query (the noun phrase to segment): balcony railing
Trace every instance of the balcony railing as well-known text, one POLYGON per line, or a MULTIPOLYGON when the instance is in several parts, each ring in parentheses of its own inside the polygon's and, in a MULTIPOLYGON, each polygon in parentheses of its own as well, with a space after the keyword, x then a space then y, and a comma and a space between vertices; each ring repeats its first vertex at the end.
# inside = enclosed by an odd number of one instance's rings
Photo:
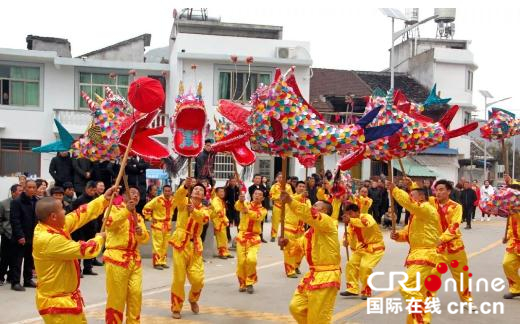
MULTIPOLYGON (((70 133, 75 134, 83 134, 88 126, 91 120, 91 116, 90 111, 86 110, 76 110, 58 109, 54 109, 54 116, 70 133)), ((164 126, 169 127, 169 119, 168 114, 161 113, 157 115, 155 119, 151 122, 150 127, 156 127, 164 126)), ((166 137, 168 133, 164 133, 158 136, 166 137)), ((54 132, 57 132, 57 129, 54 125, 54 132)))

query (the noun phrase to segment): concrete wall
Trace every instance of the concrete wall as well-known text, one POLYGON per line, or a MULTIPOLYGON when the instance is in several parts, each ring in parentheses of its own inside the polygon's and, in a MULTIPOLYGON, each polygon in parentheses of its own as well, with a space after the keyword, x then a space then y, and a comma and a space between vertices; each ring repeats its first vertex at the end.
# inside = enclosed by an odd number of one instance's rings
POLYGON ((457 182, 459 174, 458 168, 452 167, 454 166, 444 165, 428 165, 426 166, 437 174, 437 179, 446 179, 452 181, 457 182))
POLYGON ((277 47, 297 47, 297 54, 299 59, 310 59, 310 46, 308 42, 268 39, 247 38, 237 37, 204 35, 179 33, 175 42, 173 51, 180 53, 184 50, 185 53, 201 53, 244 56, 263 57, 275 57, 277 47))
POLYGON ((44 41, 37 39, 32 39, 32 50, 47 51, 56 51, 59 57, 71 57, 71 47, 70 43, 59 43, 44 41))
MULTIPOLYGON (((58 70, 51 62, 38 65, 41 67, 40 74, 40 90, 41 94, 40 107, 35 108, 4 106, 0 108, 2 122, 6 125, 4 129, 0 129, 0 137, 14 139, 39 140, 44 144, 54 141, 56 138, 53 131, 53 126, 54 108, 67 109, 73 109, 74 105, 74 69, 71 67, 62 67, 58 70)), ((46 179, 52 179, 49 175, 48 170, 50 161, 55 154, 50 154, 46 153, 41 155, 41 161, 40 176, 46 179)))
POLYGON ((140 39, 131 43, 115 47, 117 48, 107 50, 102 52, 94 54, 87 56, 92 59, 107 60, 119 61, 140 62, 144 62, 144 52, 145 48, 144 44, 144 40, 140 39))
POLYGON ((18 182, 18 178, 16 177, 0 177, 0 201, 5 199, 9 197, 10 196, 9 189, 13 184, 17 184, 18 182))

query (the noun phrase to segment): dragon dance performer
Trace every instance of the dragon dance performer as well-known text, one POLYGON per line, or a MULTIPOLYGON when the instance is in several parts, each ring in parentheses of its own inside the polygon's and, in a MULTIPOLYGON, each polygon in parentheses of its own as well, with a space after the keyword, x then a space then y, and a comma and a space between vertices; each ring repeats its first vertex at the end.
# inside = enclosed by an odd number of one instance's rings
POLYGON ((382 234, 378 224, 370 214, 360 212, 360 207, 356 204, 351 204, 345 207, 344 221, 348 226, 345 239, 353 252, 346 266, 346 277, 347 287, 346 291, 339 294, 342 296, 356 296, 360 294, 359 282, 362 282, 361 298, 364 300, 371 296, 371 290, 367 282, 370 275, 384 255, 385 247, 382 234))
POLYGON ((51 197, 46 197, 39 200, 36 205, 36 212, 39 222, 34 230, 33 254, 38 283, 36 290, 36 306, 45 323, 87 323, 83 310, 83 300, 79 289, 80 281, 80 269, 78 259, 94 258, 100 253, 104 240, 104 234, 97 234, 96 237, 86 242, 81 241, 76 242, 71 239, 70 234, 82 226, 98 217, 108 205, 108 201, 115 190, 113 186, 102 196, 66 215, 61 202, 51 197))
POLYGON ((172 189, 170 185, 163 186, 163 191, 162 195, 156 197, 149 201, 143 208, 143 216, 148 220, 152 220, 151 229, 152 235, 153 265, 156 270, 162 270, 165 268, 169 268, 167 265, 167 249, 172 227, 172 217, 175 207, 172 189))
POLYGON ((176 228, 169 243, 173 246, 173 280, 171 288, 171 305, 172 317, 175 319, 181 319, 181 311, 185 296, 184 288, 186 276, 191 285, 191 289, 189 293, 189 300, 192 312, 195 314, 199 313, 198 301, 204 284, 204 269, 202 257, 202 253, 203 247, 201 237, 202 228, 209 220, 210 210, 202 205, 202 200, 204 199, 206 188, 200 183, 195 184, 194 179, 188 178, 184 182, 177 190, 174 196, 174 203, 177 207, 178 212, 176 228), (191 187, 191 193, 189 199, 187 196, 191 187))
POLYGON ((299 324, 306 323, 318 324, 325 323, 331 323, 337 292, 340 287, 340 281, 341 271, 340 266, 341 260, 337 221, 332 218, 332 205, 324 201, 318 201, 311 207, 294 199, 287 193, 282 193, 281 200, 303 221, 310 226, 301 239, 297 241, 291 241, 285 238, 279 240, 279 244, 287 249, 299 248, 305 252, 307 262, 309 266, 309 272, 303 277, 294 294, 289 307, 291 314, 299 324))
MULTIPOLYGON (((502 242, 507 245, 503 260, 503 269, 509 284, 509 292, 502 297, 505 299, 511 299, 520 296, 520 277, 519 273, 520 267, 520 213, 514 212, 509 215, 509 223, 507 231, 507 235, 502 242)), ((505 176, 506 184, 511 188, 518 190, 520 190, 520 183, 515 181, 509 176, 505 176)))
POLYGON ((427 201, 427 195, 424 189, 412 184, 408 183, 410 190, 410 194, 387 181, 387 188, 397 202, 411 214, 409 222, 401 231, 391 233, 391 238, 398 242, 408 242, 410 246, 410 250, 406 259, 405 264, 407 268, 408 279, 404 285, 410 289, 406 290, 401 288, 401 294, 405 300, 414 299, 419 301, 418 303, 422 310, 421 313, 408 314, 407 319, 407 323, 431 323, 431 312, 425 312, 425 304, 427 297, 434 297, 426 288, 423 283, 419 291, 411 290, 416 287, 417 272, 423 280, 436 271, 435 269, 439 258, 437 252, 438 240, 442 233, 440 225, 439 216, 434 206, 427 201))
MULTIPOLYGON (((456 282, 458 291, 459 299, 463 302, 469 303, 472 302, 472 296, 469 287, 469 280, 468 271, 463 271, 463 268, 468 265, 468 260, 461 234, 460 227, 462 220, 463 209, 461 205, 453 201, 449 198, 453 188, 452 184, 446 180, 442 179, 435 182, 435 197, 429 197, 429 201, 437 210, 439 216, 441 228, 443 232, 440 238, 440 243, 437 249, 439 256, 439 261, 450 265, 453 260, 458 263, 458 267, 449 267, 451 273, 453 278, 456 282), (463 288, 461 290, 461 274, 462 272, 463 288)), ((476 311, 476 306, 472 305, 471 307, 476 311)))
POLYGON ((256 268, 257 262, 257 256, 261 241, 260 235, 261 231, 261 223, 267 215, 267 211, 262 204, 264 198, 262 189, 255 189, 253 195, 253 201, 249 203, 245 201, 245 197, 244 192, 240 194, 239 199, 235 204, 235 209, 240 212, 240 221, 237 238, 236 237, 237 246, 236 250, 237 254, 237 270, 236 272, 239 283, 239 291, 243 292, 247 291, 251 295, 254 291, 253 285, 258 281, 256 268))
POLYGON ((370 207, 372 206, 372 199, 368 197, 368 188, 366 187, 361 187, 359 190, 359 195, 353 196, 351 199, 352 202, 358 206, 361 214, 369 214, 370 207))
MULTIPOLYGON (((289 241, 299 240, 303 235, 305 231, 304 227, 305 223, 289 208, 286 207, 285 231, 284 235, 289 241)), ((285 271, 288 278, 297 278, 297 274, 300 274, 299 266, 304 255, 303 251, 299 249, 293 250, 287 248, 283 250, 285 271)), ((295 193, 291 198, 305 204, 310 208, 311 204, 310 200, 306 197, 306 185, 304 181, 299 181, 296 186, 295 193)))
POLYGON ((141 258, 138 245, 146 243, 149 239, 149 234, 144 223, 144 219, 135 211, 140 199, 140 194, 138 188, 130 187, 124 196, 124 203, 113 208, 106 222, 106 249, 104 253, 104 258, 106 274, 106 285, 107 297, 105 315, 106 323, 118 324, 123 322, 123 314, 126 305, 126 323, 140 323, 140 319, 142 295, 142 277, 141 258))
MULTIPOLYGON (((278 234, 278 229, 280 225, 281 219, 281 203, 279 199, 280 195, 282 191, 281 183, 282 179, 282 174, 281 172, 276 175, 276 182, 271 188, 269 193, 270 197, 273 202, 272 217, 271 242, 275 242, 276 238, 278 234)), ((292 188, 289 183, 286 183, 285 191, 293 194, 292 188)))
POLYGON ((223 259, 230 258, 234 257, 229 253, 227 236, 226 231, 229 221, 226 215, 226 203, 224 199, 226 194, 224 187, 217 187, 215 190, 215 196, 211 200, 211 218, 213 222, 218 251, 219 258, 223 259))

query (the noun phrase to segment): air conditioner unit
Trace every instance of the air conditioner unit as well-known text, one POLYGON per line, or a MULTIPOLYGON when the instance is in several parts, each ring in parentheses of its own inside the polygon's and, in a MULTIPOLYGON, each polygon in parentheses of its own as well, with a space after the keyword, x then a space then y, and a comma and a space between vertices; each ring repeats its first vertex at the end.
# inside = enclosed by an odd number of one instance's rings
POLYGON ((276 48, 276 56, 277 58, 286 59, 295 59, 297 55, 296 50, 296 48, 290 47, 280 47, 276 48))

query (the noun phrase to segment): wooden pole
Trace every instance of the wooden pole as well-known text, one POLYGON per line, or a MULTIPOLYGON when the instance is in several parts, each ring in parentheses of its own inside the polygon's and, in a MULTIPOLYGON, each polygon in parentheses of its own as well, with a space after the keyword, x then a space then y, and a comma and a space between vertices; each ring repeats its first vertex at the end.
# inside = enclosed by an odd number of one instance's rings
POLYGON ((188 158, 188 177, 191 178, 192 176, 192 158, 190 158, 192 157, 188 158))
POLYGON ((504 174, 508 174, 509 176, 509 163, 507 153, 507 149, 505 143, 505 139, 502 139, 501 144, 502 152, 502 156, 504 163, 504 174))
MULTIPOLYGON (((130 199, 129 188, 128 180, 128 176, 125 174, 123 177, 123 179, 125 187, 125 195, 128 201, 130 199)), ((132 215, 134 221, 134 225, 136 228, 139 224, 138 223, 137 215, 134 210, 134 214, 133 212, 132 215)))
POLYGON ((348 224, 346 223, 344 223, 345 242, 345 247, 346 251, 347 261, 348 262, 350 258, 349 255, 349 251, 348 236, 347 227, 348 229, 348 224))
MULTIPOLYGON (((287 157, 283 156, 282 159, 282 175, 281 188, 281 192, 285 192, 286 191, 287 169, 287 157)), ((282 203, 281 208, 281 229, 280 238, 284 240, 285 222, 285 203, 282 203)), ((280 246, 280 249, 282 250, 285 248, 282 246, 280 246)))
MULTIPOLYGON (((122 179, 124 173, 128 158, 133 142, 136 130, 136 124, 134 124, 131 135, 122 160, 120 165, 120 169, 114 185, 117 189, 118 188, 122 179)), ((111 211, 113 204, 113 200, 118 190, 115 190, 112 194, 109 203, 108 207, 105 214, 100 232, 104 231, 106 226, 106 222, 111 211)))
POLYGON ((402 164, 402 159, 400 158, 398 158, 399 166, 400 164, 401 171, 403 175, 403 177, 406 177, 406 174, 403 163, 402 164))
MULTIPOLYGON (((502 155, 504 162, 504 175, 509 174, 509 165, 507 155, 507 151, 505 143, 505 139, 502 139, 501 143, 502 149, 502 155)), ((504 236, 503 240, 504 244, 507 242, 508 238, 508 231, 510 220, 510 215, 508 215, 507 218, 504 236)), ((513 180, 514 179, 510 180, 513 181, 513 180)))
MULTIPOLYGON (((394 206, 394 200, 391 192, 389 192, 390 200, 390 206, 392 214, 391 221, 392 219, 392 232, 395 232, 396 230, 396 218, 394 206)), ((394 182, 393 177, 393 171, 392 160, 390 160, 388 161, 389 177, 389 181, 393 183, 394 182)))

